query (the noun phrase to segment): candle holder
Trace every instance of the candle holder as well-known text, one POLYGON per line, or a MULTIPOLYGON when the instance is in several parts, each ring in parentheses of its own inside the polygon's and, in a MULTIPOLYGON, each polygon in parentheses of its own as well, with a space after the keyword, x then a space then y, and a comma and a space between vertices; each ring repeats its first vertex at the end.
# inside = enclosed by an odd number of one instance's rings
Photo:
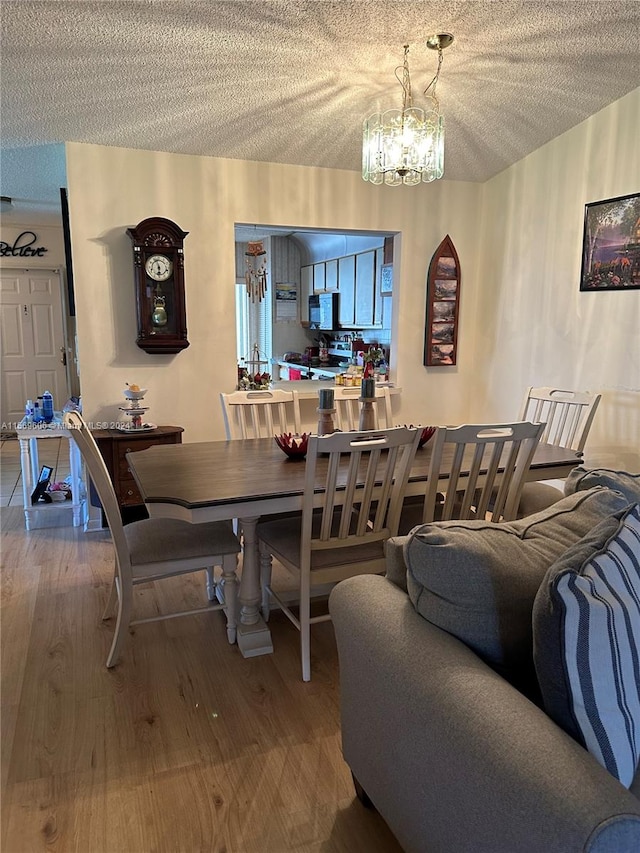
POLYGON ((375 378, 363 378, 361 385, 361 395, 359 399, 361 403, 359 426, 360 431, 372 430, 376 429, 376 420, 374 407, 375 397, 375 378))
POLYGON ((320 408, 316 409, 319 416, 317 432, 318 435, 325 435, 334 433, 335 429, 333 419, 333 415, 337 410, 334 408, 320 408))

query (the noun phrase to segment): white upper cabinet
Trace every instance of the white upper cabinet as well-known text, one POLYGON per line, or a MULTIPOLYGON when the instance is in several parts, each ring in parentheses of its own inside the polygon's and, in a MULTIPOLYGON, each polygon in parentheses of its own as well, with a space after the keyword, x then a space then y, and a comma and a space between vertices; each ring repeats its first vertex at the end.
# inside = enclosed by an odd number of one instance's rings
POLYGON ((375 301, 375 250, 356 255, 355 282, 355 325, 359 328, 369 328, 375 325, 374 313, 375 301))
POLYGON ((355 255, 350 255, 338 259, 338 281, 339 303, 339 320, 341 327, 354 327, 355 323, 355 255))
POLYGON ((313 293, 325 292, 325 262, 313 264, 313 293))
POLYGON ((310 265, 301 267, 300 284, 300 297, 299 301, 300 315, 300 321, 302 325, 308 326, 309 322, 309 297, 313 292, 313 266, 310 265))
POLYGON ((334 259, 326 262, 325 279, 325 287, 327 291, 333 292, 338 290, 338 259, 334 259))

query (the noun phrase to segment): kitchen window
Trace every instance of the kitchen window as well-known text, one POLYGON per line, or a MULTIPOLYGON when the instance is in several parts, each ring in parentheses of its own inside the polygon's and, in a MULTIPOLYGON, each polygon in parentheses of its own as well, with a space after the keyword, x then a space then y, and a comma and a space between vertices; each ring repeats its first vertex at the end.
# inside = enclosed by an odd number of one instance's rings
POLYGON ((246 359, 251 357, 254 344, 257 344, 260 354, 270 359, 272 355, 272 305, 271 292, 269 288, 264 299, 258 302, 251 302, 247 293, 246 284, 236 283, 236 326, 237 360, 246 359))

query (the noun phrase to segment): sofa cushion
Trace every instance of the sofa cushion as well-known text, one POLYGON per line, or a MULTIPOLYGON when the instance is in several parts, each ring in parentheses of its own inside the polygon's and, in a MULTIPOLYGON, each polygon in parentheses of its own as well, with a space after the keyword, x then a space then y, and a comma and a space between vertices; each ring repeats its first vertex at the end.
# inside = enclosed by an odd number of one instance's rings
POLYGON ((426 619, 462 640, 490 665, 517 687, 534 698, 535 672, 533 663, 531 615, 535 596, 547 570, 568 547, 579 540, 604 517, 626 507, 627 501, 617 492, 599 487, 564 498, 540 513, 518 521, 495 523, 483 521, 452 521, 432 523, 416 528, 405 540, 404 553, 407 570, 407 589, 415 609, 426 619))
POLYGON ((640 757, 640 505, 635 505, 605 520, 566 552, 548 571, 536 597, 533 612, 534 658, 545 709, 551 718, 586 747, 596 759, 627 787, 632 785, 640 757))
POLYGON ((573 494, 578 491, 586 490, 598 485, 619 491, 623 494, 629 503, 640 502, 640 474, 635 474, 624 471, 603 468, 589 469, 583 466, 577 466, 570 474, 565 482, 565 495, 573 494))

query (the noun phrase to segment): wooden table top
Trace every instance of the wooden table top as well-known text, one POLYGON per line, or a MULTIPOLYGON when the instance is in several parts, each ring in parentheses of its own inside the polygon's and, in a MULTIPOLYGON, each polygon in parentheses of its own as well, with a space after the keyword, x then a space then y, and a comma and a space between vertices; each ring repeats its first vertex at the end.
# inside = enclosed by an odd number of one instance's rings
MULTIPOLYGON (((169 503, 192 509, 230 504, 301 496, 304 490, 305 464, 303 460, 292 460, 285 456, 272 438, 229 441, 220 441, 158 446, 126 455, 145 503, 169 503)), ((582 453, 542 443, 537 448, 528 478, 534 480, 564 477, 582 461, 582 453)), ((430 442, 417 451, 410 477, 410 483, 421 483, 427 479, 431 455, 430 442)), ((321 462, 318 467, 319 485, 324 472, 321 462)))

